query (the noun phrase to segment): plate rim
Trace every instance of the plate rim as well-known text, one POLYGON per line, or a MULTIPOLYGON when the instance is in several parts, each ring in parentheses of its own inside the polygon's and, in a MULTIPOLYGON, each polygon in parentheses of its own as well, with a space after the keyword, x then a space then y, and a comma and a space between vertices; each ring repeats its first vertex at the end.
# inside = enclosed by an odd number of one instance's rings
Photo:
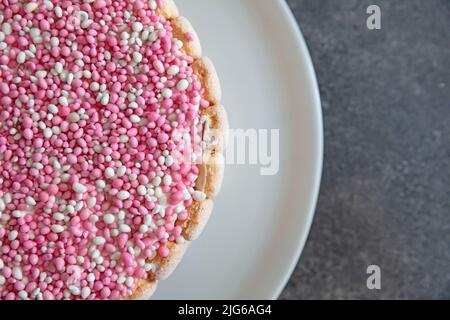
POLYGON ((324 149, 324 131, 322 105, 320 95, 319 86, 313 62, 306 42, 300 27, 292 11, 286 1, 276 1, 279 11, 284 17, 295 42, 295 48, 305 61, 305 67, 307 79, 311 82, 312 90, 311 95, 313 99, 311 106, 315 121, 314 126, 317 130, 314 133, 317 138, 316 145, 316 153, 315 157, 318 159, 314 174, 314 184, 311 189, 312 193, 309 209, 306 213, 306 219, 305 228, 306 232, 300 233, 297 240, 297 246, 295 251, 283 277, 276 289, 273 292, 271 300, 275 300, 279 298, 291 278, 293 273, 301 258, 305 246, 310 233, 315 214, 316 209, 319 196, 323 171, 324 149))

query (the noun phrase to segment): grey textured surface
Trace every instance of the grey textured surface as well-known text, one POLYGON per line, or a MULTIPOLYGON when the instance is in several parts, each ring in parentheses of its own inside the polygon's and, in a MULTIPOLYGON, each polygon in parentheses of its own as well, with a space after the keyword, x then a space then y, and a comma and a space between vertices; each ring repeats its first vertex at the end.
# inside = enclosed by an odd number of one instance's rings
POLYGON ((313 228, 299 264, 281 299, 373 299, 450 298, 450 69, 450 2, 446 0, 399 0, 395 1, 355 0, 288 0, 300 24, 313 58, 321 89, 325 122, 325 166, 321 192, 313 228), (371 4, 378 4, 382 10, 382 31, 369 31, 366 27, 366 8, 371 4), (366 288, 366 267, 372 264, 380 265, 382 272, 382 290, 371 291, 366 288))

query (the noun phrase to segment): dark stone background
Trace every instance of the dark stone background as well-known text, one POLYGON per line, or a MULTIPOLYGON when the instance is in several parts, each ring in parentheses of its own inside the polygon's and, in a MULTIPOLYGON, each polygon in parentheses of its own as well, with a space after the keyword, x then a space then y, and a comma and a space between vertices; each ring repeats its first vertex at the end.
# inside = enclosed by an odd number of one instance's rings
POLYGON ((301 26, 313 58, 320 86, 324 112, 325 132, 325 160, 322 187, 314 224, 300 262, 281 299, 375 299, 450 298, 450 48, 450 0, 287 0, 301 26), (382 30, 370 32, 366 27, 366 9, 371 4, 380 5, 382 12, 382 30), (366 288, 366 268, 372 264, 380 265, 382 272, 382 290, 371 291, 366 288))

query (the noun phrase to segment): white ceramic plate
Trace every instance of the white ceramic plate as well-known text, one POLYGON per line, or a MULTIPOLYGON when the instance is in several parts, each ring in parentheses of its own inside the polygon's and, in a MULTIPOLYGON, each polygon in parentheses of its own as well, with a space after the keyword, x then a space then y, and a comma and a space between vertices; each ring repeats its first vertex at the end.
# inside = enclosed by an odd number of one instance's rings
POLYGON ((182 14, 190 19, 199 34, 205 54, 213 60, 220 76, 224 94, 223 103, 228 112, 231 128, 280 129, 280 172, 274 176, 261 176, 258 165, 227 165, 226 177, 222 191, 217 199, 214 214, 201 238, 193 243, 176 272, 166 281, 161 282, 154 298, 159 299, 274 299, 278 297, 294 269, 307 237, 313 217, 321 178, 323 145, 321 106, 315 75, 305 42, 289 9, 283 0, 177 0, 178 5, 182 14))

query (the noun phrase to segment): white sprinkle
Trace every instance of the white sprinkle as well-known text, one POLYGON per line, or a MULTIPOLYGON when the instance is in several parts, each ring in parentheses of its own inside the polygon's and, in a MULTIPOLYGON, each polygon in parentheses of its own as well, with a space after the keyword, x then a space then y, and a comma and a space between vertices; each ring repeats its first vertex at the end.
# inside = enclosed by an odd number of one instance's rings
POLYGON ((93 241, 96 245, 101 245, 105 244, 106 241, 105 238, 98 236, 99 237, 95 237, 93 241))
POLYGON ((34 2, 30 2, 25 5, 24 9, 26 13, 30 13, 37 9, 38 5, 38 4, 34 2))
POLYGON ((173 94, 172 90, 168 88, 163 88, 165 89, 162 89, 161 93, 163 97, 167 99, 171 98, 173 94))
POLYGON ((50 43, 52 47, 58 47, 60 43, 59 38, 55 37, 53 37, 50 39, 50 43))
POLYGON ((65 182, 69 181, 71 176, 70 175, 65 173, 66 174, 61 175, 61 181, 64 182, 65 182))
POLYGON ((149 36, 148 40, 152 42, 156 41, 158 38, 158 33, 156 32, 152 32, 149 36))
POLYGON ((205 200, 206 198, 206 194, 204 192, 198 191, 194 191, 193 196, 194 200, 198 201, 196 202, 201 202, 205 200))
POLYGON ((107 94, 104 94, 101 100, 101 104, 105 106, 108 105, 110 97, 109 93, 105 93, 107 94))
POLYGON ((126 233, 132 232, 131 231, 131 230, 130 226, 126 225, 127 224, 123 224, 119 226, 121 227, 119 228, 121 232, 126 233))
POLYGON ((57 114, 58 112, 59 111, 57 106, 53 104, 49 104, 47 108, 49 109, 47 110, 53 114, 57 114))
POLYGON ((64 216, 62 213, 58 212, 54 214, 53 215, 53 219, 57 221, 63 221, 65 217, 64 216))
POLYGON ((36 71, 35 75, 37 76, 35 77, 42 79, 40 78, 45 78, 47 76, 47 72, 44 70, 38 70, 39 71, 36 71))
POLYGON ((109 179, 113 178, 115 175, 114 169, 111 167, 109 167, 105 169, 105 176, 109 179))
MULTIPOLYGON (((132 92, 131 92, 127 95, 127 98, 130 102, 134 102, 136 99, 136 95, 132 92)), ((132 89, 134 89, 133 87, 132 89)))
POLYGON ((130 193, 127 191, 120 191, 117 195, 118 199, 122 200, 126 200, 130 197, 130 193))
POLYGON ((141 32, 143 30, 143 26, 142 23, 138 22, 134 22, 132 26, 133 30, 133 31, 137 32, 141 32))
POLYGON ((106 186, 106 184, 104 180, 97 180, 96 183, 97 188, 100 189, 104 189, 106 186))
POLYGON ((83 70, 82 74, 84 75, 82 76, 88 79, 90 79, 92 75, 91 71, 89 70, 83 70))
POLYGON ((87 281, 90 282, 94 282, 95 280, 95 275, 93 273, 89 273, 87 277, 87 281))
POLYGON ((163 183, 164 181, 164 185, 169 186, 172 184, 172 177, 169 175, 165 175, 164 178, 163 183))
POLYGON ((130 276, 128 277, 127 278, 125 282, 126 286, 130 288, 133 287, 134 283, 134 278, 130 276))
POLYGON ((142 267, 145 265, 145 259, 141 258, 137 260, 138 265, 142 267))
POLYGON ((85 29, 89 27, 94 21, 92 19, 88 19, 86 20, 81 23, 81 27, 85 29))
POLYGON ((60 233, 64 231, 64 227, 59 225, 55 225, 57 224, 51 226, 51 230, 56 233, 60 233))
POLYGON ((100 251, 98 250, 94 250, 91 254, 91 258, 95 260, 96 259, 100 256, 100 251))
POLYGON ((111 235, 114 237, 116 237, 120 234, 118 229, 115 228, 111 230, 111 235))
POLYGON ((30 196, 29 195, 26 199, 26 203, 31 206, 35 206, 36 204, 36 203, 35 199, 30 196))
POLYGON ((126 279, 125 275, 120 275, 117 281, 118 284, 122 284, 125 283, 126 279))
POLYGON ((164 196, 164 192, 163 194, 161 187, 157 187, 155 190, 155 196, 158 198, 162 198, 164 196))
POLYGON ((144 221, 145 225, 150 226, 152 223, 153 219, 151 215, 146 215, 144 219, 144 221))
POLYGON ((121 33, 121 39, 124 40, 128 40, 130 36, 128 32, 124 31, 121 33))
POLYGON ((100 86, 98 82, 91 82, 90 85, 90 89, 93 91, 98 91, 100 88, 100 86))
POLYGON ((88 206, 88 207, 92 209, 96 204, 97 200, 95 197, 90 197, 92 198, 89 198, 87 202, 88 206))
POLYGON ((158 176, 156 176, 152 181, 152 185, 156 187, 160 185, 161 183, 161 178, 158 176))
POLYGON ((144 224, 145 225, 141 225, 139 229, 140 233, 144 233, 143 234, 147 233, 149 229, 148 230, 148 226, 144 224))
POLYGON ((147 189, 144 185, 140 185, 137 189, 138 194, 142 196, 146 195, 147 193, 147 189))
POLYGON ((16 266, 16 267, 13 268, 13 277, 17 280, 22 280, 23 278, 23 276, 21 268, 16 266))
POLYGON ((148 272, 154 269, 155 267, 155 265, 151 263, 146 263, 144 266, 145 270, 148 272))
POLYGON ((134 101, 133 101, 129 103, 128 107, 132 109, 136 109, 138 108, 138 104, 134 101))
POLYGON ((16 210, 12 212, 12 215, 16 218, 21 218, 25 215, 24 214, 22 211, 16 210))
POLYGON ((2 29, 3 33, 6 35, 10 35, 12 33, 12 29, 11 24, 10 24, 6 22, 6 23, 3 24, 2 29))
POLYGON ((112 214, 105 214, 103 218, 103 219, 106 224, 110 224, 114 223, 115 219, 114 215, 112 214))
POLYGON ((81 296, 84 300, 85 299, 89 297, 91 293, 91 289, 88 287, 84 287, 81 291, 81 296))
POLYGON ((27 299, 28 297, 28 293, 24 290, 22 290, 18 292, 18 296, 23 300, 27 299))
POLYGON ((66 209, 66 211, 70 214, 71 214, 75 213, 75 209, 74 206, 70 205, 68 205, 66 209))
POLYGON ((95 145, 93 148, 96 153, 100 153, 102 150, 102 146, 100 145, 95 145))
POLYGON ((158 213, 162 210, 162 206, 161 205, 157 205, 153 208, 152 212, 153 214, 157 214, 158 213))
POLYGON ((185 79, 183 79, 179 81, 177 85, 177 89, 180 91, 185 91, 189 86, 189 82, 185 79))
POLYGON ((74 74, 72 73, 68 73, 67 76, 66 81, 69 85, 72 84, 72 83, 74 79, 74 74))
POLYGON ((12 241, 16 239, 18 235, 18 231, 17 230, 13 230, 9 232, 8 236, 8 240, 12 241))
POLYGON ((54 8, 55 14, 58 18, 61 18, 63 16, 63 12, 61 7, 59 6, 57 6, 54 8))
POLYGON ((53 168, 57 170, 60 170, 61 169, 61 165, 56 159, 53 163, 53 168))
POLYGON ((66 106, 67 108, 68 104, 68 101, 66 97, 64 96, 60 96, 58 100, 59 102, 62 106, 66 106))
POLYGON ((80 288, 77 287, 73 285, 68 287, 70 288, 69 289, 72 294, 76 296, 80 295, 81 291, 80 293, 80 288))
POLYGON ((77 193, 83 193, 87 192, 87 188, 82 184, 78 183, 74 183, 73 186, 73 191, 75 191, 77 193))
POLYGON ((117 171, 117 176, 120 177, 124 176, 126 172, 127 168, 124 166, 120 166, 117 171))
POLYGON ((136 51, 134 51, 132 57, 133 57, 133 61, 136 63, 140 63, 141 62, 143 58, 141 53, 136 51))
POLYGON ((57 74, 61 74, 63 71, 63 66, 61 62, 56 62, 54 68, 57 73, 57 74))
POLYGON ((43 131, 44 137, 48 139, 50 139, 52 137, 53 133, 51 129, 52 128, 45 128, 43 131))
POLYGON ((173 76, 174 75, 178 74, 179 72, 179 67, 175 65, 172 65, 172 66, 168 68, 167 72, 168 74, 173 76))
POLYGON ((70 122, 75 123, 79 121, 80 121, 80 116, 77 112, 73 112, 69 114, 68 119, 70 122))
POLYGON ((169 156, 166 157, 165 162, 166 166, 170 167, 171 166, 173 165, 174 161, 173 157, 169 155, 169 156))
POLYGON ((134 123, 139 123, 141 120, 142 119, 138 116, 134 114, 130 116, 130 121, 134 123))
POLYGON ((16 60, 19 64, 23 64, 24 63, 26 59, 26 55, 25 52, 21 51, 22 52, 19 52, 16 58, 16 60))

